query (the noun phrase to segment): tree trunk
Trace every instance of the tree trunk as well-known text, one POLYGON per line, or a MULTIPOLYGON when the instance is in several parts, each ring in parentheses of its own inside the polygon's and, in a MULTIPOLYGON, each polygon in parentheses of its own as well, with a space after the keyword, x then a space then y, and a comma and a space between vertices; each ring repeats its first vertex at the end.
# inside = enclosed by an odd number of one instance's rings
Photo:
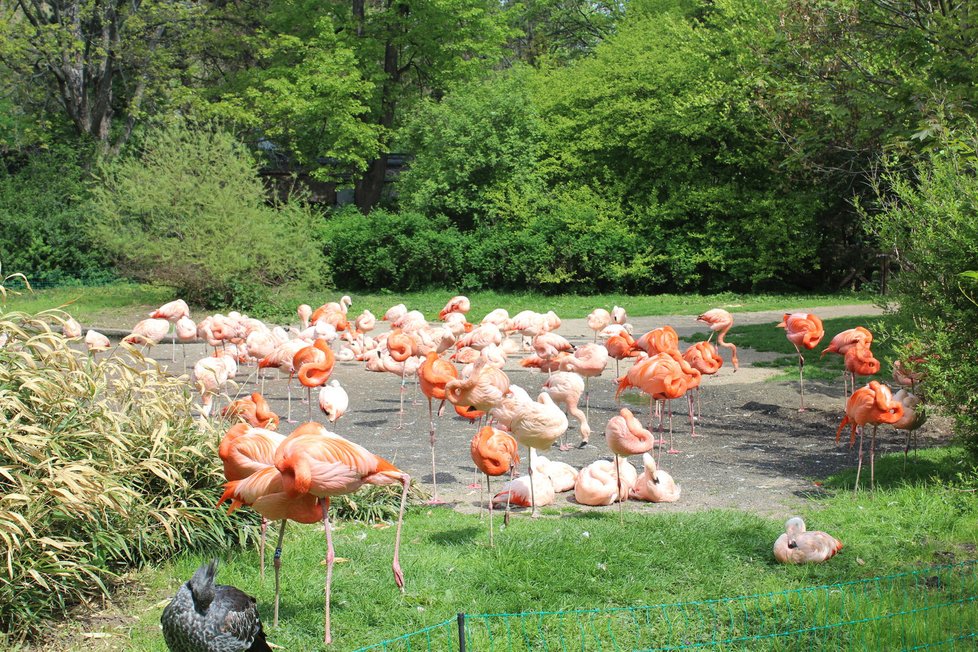
MULTIPOLYGON (((355 182, 354 200, 356 205, 362 213, 368 214, 379 201, 381 197, 387 170, 388 155, 386 152, 371 162, 365 174, 355 182)), ((385 80, 382 89, 382 95, 381 100, 382 112, 380 123, 388 131, 393 125, 396 105, 396 94, 401 72, 398 66, 398 47, 388 40, 385 48, 384 65, 385 80)), ((407 8, 401 8, 402 14, 407 8)))

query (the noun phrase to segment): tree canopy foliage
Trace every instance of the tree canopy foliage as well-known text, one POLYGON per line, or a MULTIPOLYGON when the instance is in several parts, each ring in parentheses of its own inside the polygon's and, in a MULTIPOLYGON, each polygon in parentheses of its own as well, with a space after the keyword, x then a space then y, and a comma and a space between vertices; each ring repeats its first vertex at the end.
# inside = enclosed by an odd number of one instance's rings
MULTIPOLYGON (((283 1, 252 3, 88 0, 0 0, 0 149, 8 182, 59 147, 78 152, 76 206, 103 192, 107 177, 91 173, 152 145, 161 125, 217 118, 260 162, 351 190, 361 214, 382 207, 377 223, 428 221, 462 248, 462 262, 426 282, 469 287, 504 285, 552 290, 618 287, 632 291, 809 288, 878 283, 878 262, 892 256, 854 204, 875 201, 874 180, 883 159, 909 173, 938 146, 937 131, 965 128, 976 107, 978 33, 972 2, 907 0, 642 0, 526 0, 495 3, 483 0, 283 1), (408 154, 408 168, 395 180, 387 171, 390 152, 408 154)), ((349 271, 357 283, 415 286, 422 280, 393 268, 383 275, 349 271)), ((36 230, 23 251, 51 250, 64 226, 36 230)), ((49 272, 36 256, 24 258, 35 276, 49 272)), ((55 223, 67 225, 71 211, 49 210, 55 223)), ((353 228, 358 221, 331 217, 328 207, 324 219, 353 228)), ((68 275, 84 275, 82 262, 66 264, 68 275)), ((390 260, 411 260, 408 250, 390 260)))

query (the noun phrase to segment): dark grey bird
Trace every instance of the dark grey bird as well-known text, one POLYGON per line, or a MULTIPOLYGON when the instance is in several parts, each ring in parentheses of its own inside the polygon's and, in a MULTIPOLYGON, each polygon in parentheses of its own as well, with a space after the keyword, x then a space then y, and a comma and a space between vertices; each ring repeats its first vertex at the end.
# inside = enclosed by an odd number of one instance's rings
POLYGON ((255 599, 234 587, 214 583, 218 567, 218 559, 213 559, 199 567, 190 580, 184 583, 162 614, 161 621, 164 638, 170 652, 271 652, 263 631, 255 599))

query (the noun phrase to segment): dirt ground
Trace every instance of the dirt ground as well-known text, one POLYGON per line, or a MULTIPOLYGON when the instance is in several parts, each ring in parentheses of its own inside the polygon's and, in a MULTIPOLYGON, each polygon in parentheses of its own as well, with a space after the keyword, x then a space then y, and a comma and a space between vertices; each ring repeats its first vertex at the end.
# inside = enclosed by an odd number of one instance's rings
MULTIPOLYGON (((797 510, 803 498, 819 491, 818 481, 856 462, 856 452, 835 444, 834 435, 844 407, 842 382, 805 381, 807 411, 799 412, 798 381, 768 381, 777 371, 753 366, 755 361, 771 359, 773 355, 740 349, 740 371, 734 372, 726 350, 723 369, 703 381, 700 419, 696 425, 697 439, 691 439, 685 400, 673 401, 673 432, 679 454, 662 454, 659 464, 683 486, 682 498, 675 504, 628 503, 630 509, 665 511, 734 508, 774 517, 786 517, 797 510)), ((337 363, 334 374, 350 395, 350 411, 331 429, 394 463, 430 489, 432 480, 428 431, 428 405, 413 381, 408 379, 403 419, 398 416, 401 380, 397 375, 367 372, 362 363, 337 363)), ((478 427, 456 416, 449 405, 443 417, 437 420, 436 454, 439 496, 458 511, 478 510, 480 492, 469 486, 479 480, 469 456, 469 442, 478 427)), ((621 409, 615 402, 614 360, 601 377, 591 380, 589 420, 593 431, 588 446, 561 452, 555 445, 547 456, 580 468, 600 458, 610 458, 603 434, 606 422, 621 409)), ((203 345, 176 346, 176 363, 170 362, 171 346, 162 343, 152 353, 176 373, 189 373, 194 361, 206 354, 203 345)), ((632 319, 637 334, 669 323, 682 335, 709 332, 690 315, 632 319)), ((505 369, 512 381, 536 396, 547 375, 523 368, 511 357, 505 369)), ((287 411, 287 388, 283 378, 269 375, 264 390, 274 410, 284 416, 287 411)), ((577 344, 594 338, 583 319, 565 319, 558 332, 577 344)), ((817 309, 821 317, 880 314, 873 306, 859 305, 817 309)), ((777 323, 784 312, 735 313, 737 324, 777 323)), ((310 413, 302 388, 293 387, 292 418, 302 423, 310 413)), ((632 389, 622 399, 648 425, 648 401, 632 389)), ((879 445, 882 451, 903 450, 904 435, 882 428, 879 445)), ((241 396, 256 390, 255 367, 241 367, 237 379, 241 396)), ((558 495, 557 508, 596 509, 576 505, 571 492, 558 495)), ((922 445, 943 435, 930 423, 920 433, 922 445)), ((571 417, 566 441, 576 445, 579 440, 576 421, 571 417)), ((313 393, 312 419, 325 423, 313 393)), ((287 434, 298 425, 283 421, 279 431, 287 434)), ((639 466, 642 460, 634 456, 632 463, 639 466)))

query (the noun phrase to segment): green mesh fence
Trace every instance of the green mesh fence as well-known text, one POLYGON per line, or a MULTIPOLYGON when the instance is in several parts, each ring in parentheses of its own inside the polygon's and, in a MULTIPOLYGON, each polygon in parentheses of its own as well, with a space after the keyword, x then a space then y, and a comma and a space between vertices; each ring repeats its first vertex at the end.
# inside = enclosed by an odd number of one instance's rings
POLYGON ((448 621, 359 650, 504 652, 519 651, 581 651, 626 650, 639 651, 701 649, 720 650, 918 650, 930 648, 946 650, 978 650, 978 560, 888 576, 781 592, 712 600, 614 609, 508 614, 462 614, 448 621))

